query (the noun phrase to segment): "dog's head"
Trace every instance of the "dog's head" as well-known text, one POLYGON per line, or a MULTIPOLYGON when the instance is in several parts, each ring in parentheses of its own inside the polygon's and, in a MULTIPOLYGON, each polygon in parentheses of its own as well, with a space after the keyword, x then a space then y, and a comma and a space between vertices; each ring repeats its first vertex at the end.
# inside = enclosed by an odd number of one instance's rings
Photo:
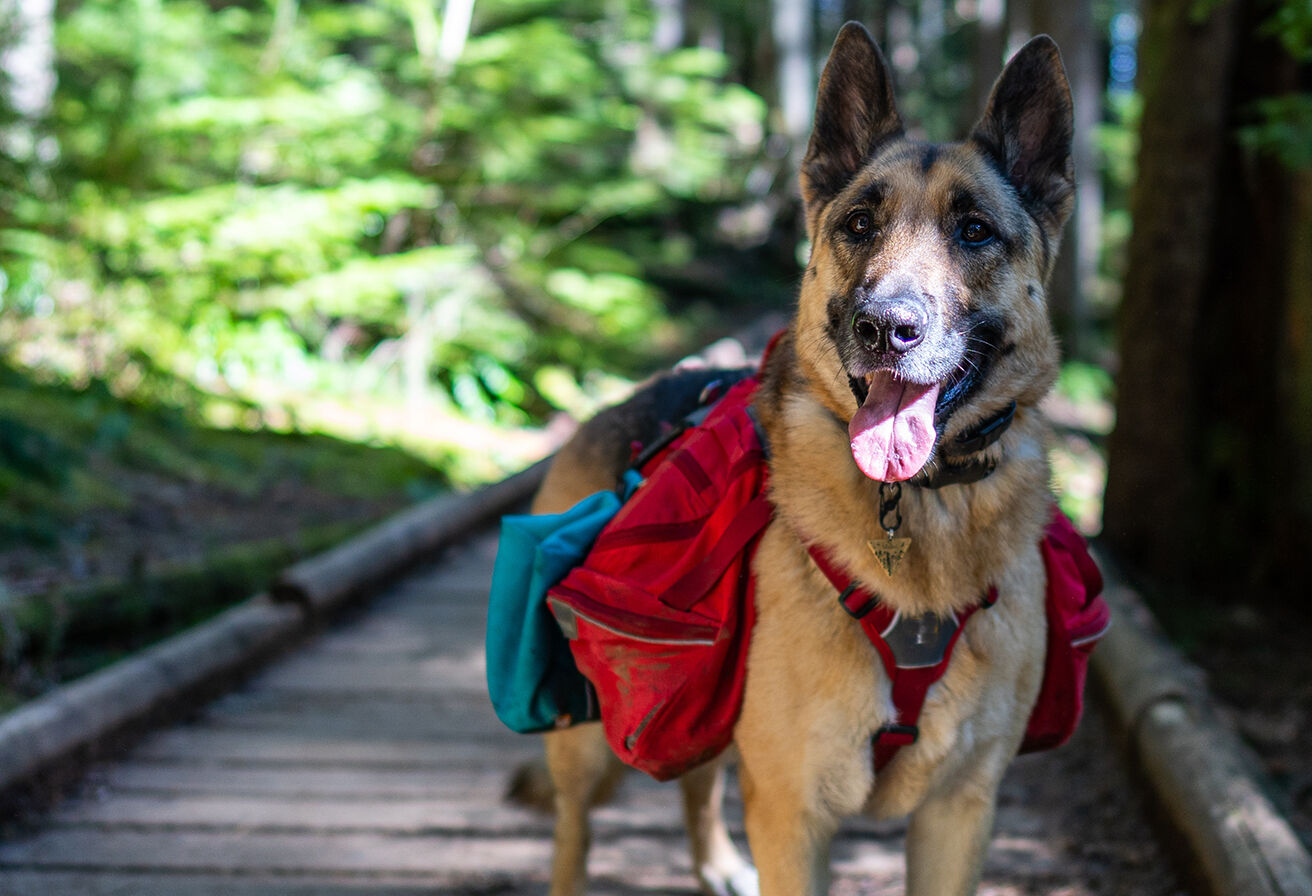
POLYGON ((1048 319, 1044 289, 1073 200, 1071 98, 1057 47, 1048 37, 1035 38, 1016 54, 995 84, 986 111, 969 138, 962 143, 930 144, 908 140, 894 102, 890 72, 874 42, 862 26, 850 22, 840 32, 821 78, 814 129, 802 167, 801 182, 812 253, 801 292, 796 333, 797 355, 824 404, 849 426, 854 460, 868 477, 883 481, 908 480, 921 473, 942 444, 1016 401, 1023 408, 1039 401, 1056 376, 1057 349, 1048 319))

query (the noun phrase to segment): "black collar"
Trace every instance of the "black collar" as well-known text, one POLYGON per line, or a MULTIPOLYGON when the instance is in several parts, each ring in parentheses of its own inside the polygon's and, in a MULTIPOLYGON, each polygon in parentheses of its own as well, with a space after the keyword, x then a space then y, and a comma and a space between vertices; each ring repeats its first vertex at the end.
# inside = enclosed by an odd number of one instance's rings
POLYGON ((1018 405, 1013 399, 1003 410, 960 434, 950 443, 939 447, 934 470, 924 480, 916 479, 910 484, 933 489, 949 485, 977 482, 992 473, 996 466, 996 460, 980 455, 982 451, 996 442, 1012 423, 1018 405))

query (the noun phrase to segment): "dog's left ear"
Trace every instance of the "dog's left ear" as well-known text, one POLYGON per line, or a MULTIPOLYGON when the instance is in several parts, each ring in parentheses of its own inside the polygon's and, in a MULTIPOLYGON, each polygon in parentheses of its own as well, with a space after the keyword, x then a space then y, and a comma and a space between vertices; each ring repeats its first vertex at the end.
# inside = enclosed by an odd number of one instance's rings
POLYGON ((1072 158, 1073 106, 1068 82, 1057 45, 1049 36, 1041 35, 1030 40, 1009 62, 994 86, 984 115, 970 138, 993 159, 1018 192, 1022 201, 1053 236, 1058 235, 1073 206, 1074 174, 1072 158))
POLYGON ((882 142, 902 136, 903 127, 893 94, 892 76, 882 54, 866 29, 857 22, 847 22, 839 32, 819 82, 814 127, 800 171, 801 187, 809 221, 813 212, 845 187, 882 142))

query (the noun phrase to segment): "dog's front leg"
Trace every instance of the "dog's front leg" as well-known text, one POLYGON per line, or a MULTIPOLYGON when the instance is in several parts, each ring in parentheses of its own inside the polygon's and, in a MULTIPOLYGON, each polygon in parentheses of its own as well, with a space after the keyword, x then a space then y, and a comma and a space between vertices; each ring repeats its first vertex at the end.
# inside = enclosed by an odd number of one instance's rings
POLYGON ((740 770, 748 842, 758 871, 761 896, 819 896, 827 892, 829 880, 829 844, 837 828, 837 819, 820 816, 809 810, 798 783, 785 774, 754 774, 744 765, 740 770))
MULTIPOLYGON (((930 795, 912 815, 908 830, 906 851, 908 896, 968 896, 975 893, 981 877, 984 857, 991 836, 997 792, 1003 770, 990 768, 976 773, 930 795)), ((1005 768, 1005 763, 985 763, 989 766, 1000 765, 1005 768)))

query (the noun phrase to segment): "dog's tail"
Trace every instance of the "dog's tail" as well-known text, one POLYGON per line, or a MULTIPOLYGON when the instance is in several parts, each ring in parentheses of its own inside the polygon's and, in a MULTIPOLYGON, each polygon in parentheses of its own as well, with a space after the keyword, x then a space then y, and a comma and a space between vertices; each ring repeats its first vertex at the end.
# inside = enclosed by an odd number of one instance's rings
MULTIPOLYGON (((549 814, 554 814, 556 789, 545 761, 540 759, 527 762, 519 766, 512 772, 505 793, 506 800, 528 808, 549 814)), ((596 785, 588 806, 604 805, 612 801, 624 776, 625 766, 615 761, 596 785)))
POLYGON ((505 795, 506 800, 546 813, 554 813, 555 788, 545 762, 539 759, 524 763, 514 770, 509 781, 505 795))

